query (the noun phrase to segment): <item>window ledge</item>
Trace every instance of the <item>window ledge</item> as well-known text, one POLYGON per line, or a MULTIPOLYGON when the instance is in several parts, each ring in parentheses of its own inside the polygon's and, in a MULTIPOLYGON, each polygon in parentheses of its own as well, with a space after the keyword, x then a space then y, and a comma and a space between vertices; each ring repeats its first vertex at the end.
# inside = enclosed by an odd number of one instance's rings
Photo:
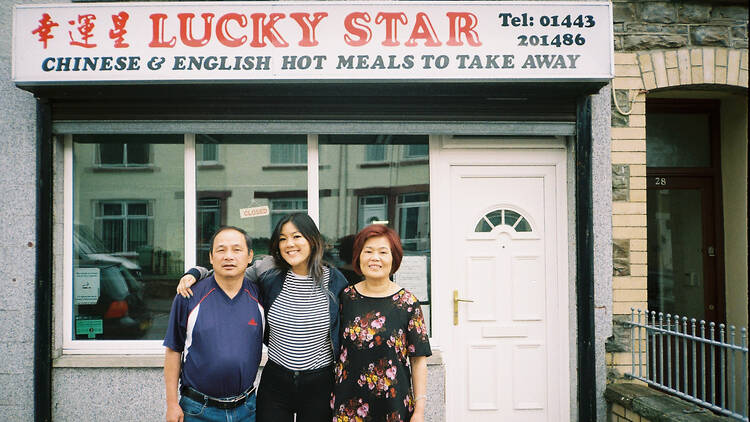
POLYGON ((105 355, 101 354, 93 355, 63 355, 53 360, 53 367, 58 368, 95 368, 118 367, 163 367, 164 361, 164 353, 160 354, 122 355, 105 355))
MULTIPOLYGON (((307 164, 293 165, 295 164, 273 164, 269 165, 263 166, 260 168, 265 171, 266 170, 307 170, 308 167, 307 164)), ((319 165, 319 170, 325 169, 329 169, 331 165, 319 165)))
POLYGON ((391 162, 370 162, 372 163, 367 163, 359 164, 358 167, 361 168, 378 168, 387 167, 391 166, 391 162))
POLYGON ((418 158, 412 159, 406 158, 399 162, 400 167, 401 166, 422 165, 429 164, 429 160, 425 158, 418 158))
POLYGON ((222 170, 226 167, 222 164, 212 163, 207 163, 203 164, 198 162, 197 167, 197 168, 201 170, 222 170))
POLYGON ((133 167, 107 167, 95 166, 91 168, 92 172, 97 173, 127 172, 155 172, 157 168, 153 166, 133 167))

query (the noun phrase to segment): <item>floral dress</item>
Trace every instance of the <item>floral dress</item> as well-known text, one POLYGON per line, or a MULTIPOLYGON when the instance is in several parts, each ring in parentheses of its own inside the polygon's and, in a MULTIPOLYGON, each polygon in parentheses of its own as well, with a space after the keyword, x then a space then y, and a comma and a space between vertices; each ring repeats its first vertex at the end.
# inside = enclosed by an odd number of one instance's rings
POLYGON ((361 295, 354 286, 349 286, 341 294, 341 345, 339 358, 335 370, 335 383, 332 403, 335 422, 374 422, 409 421, 414 409, 414 399, 411 389, 411 374, 409 356, 431 356, 431 350, 422 312, 416 297, 404 289, 391 296, 375 298, 361 295))

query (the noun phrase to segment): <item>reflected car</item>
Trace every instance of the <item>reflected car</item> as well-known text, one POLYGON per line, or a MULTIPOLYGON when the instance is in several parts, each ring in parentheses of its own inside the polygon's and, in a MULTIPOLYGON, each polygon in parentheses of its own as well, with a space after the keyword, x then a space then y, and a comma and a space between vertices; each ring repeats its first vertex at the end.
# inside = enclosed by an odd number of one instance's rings
MULTIPOLYGON (((94 336, 99 339, 136 339, 142 337, 152 325, 152 315, 145 305, 144 296, 145 288, 144 283, 133 277, 129 270, 120 264, 100 261, 78 261, 75 268, 99 268, 99 296, 96 304, 77 304, 76 320, 102 320, 102 333, 94 336)), ((89 338, 87 334, 77 334, 76 339, 82 339, 89 338)))
MULTIPOLYGON (((76 320, 88 321, 87 326, 96 325, 101 321, 101 334, 98 329, 93 330, 93 337, 100 339, 140 339, 151 327, 153 318, 145 303, 145 285, 141 278, 141 268, 132 261, 109 252, 102 242, 84 226, 76 225, 74 233, 74 265, 75 269, 97 268, 99 276, 99 295, 95 304, 77 304, 76 320)), ((87 334, 76 334, 76 339, 85 339, 92 338, 87 334)))

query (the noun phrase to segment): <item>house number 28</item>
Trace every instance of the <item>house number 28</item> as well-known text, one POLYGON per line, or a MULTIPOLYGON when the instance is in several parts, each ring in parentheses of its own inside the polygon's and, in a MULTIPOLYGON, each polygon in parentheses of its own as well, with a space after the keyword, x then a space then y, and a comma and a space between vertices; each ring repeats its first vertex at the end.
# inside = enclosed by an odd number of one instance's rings
POLYGON ((665 186, 667 185, 667 181, 666 177, 655 177, 655 185, 658 186, 665 186))

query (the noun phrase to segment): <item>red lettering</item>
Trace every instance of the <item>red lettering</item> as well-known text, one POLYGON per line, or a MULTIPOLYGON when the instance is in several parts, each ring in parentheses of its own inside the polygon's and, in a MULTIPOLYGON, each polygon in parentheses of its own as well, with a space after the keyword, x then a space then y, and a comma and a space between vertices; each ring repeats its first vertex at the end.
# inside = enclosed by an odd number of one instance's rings
POLYGON ((416 39, 424 39, 425 41, 424 45, 427 47, 439 46, 442 44, 439 40, 431 23, 428 16, 424 12, 419 12, 416 17, 416 21, 410 37, 405 43, 405 45, 410 47, 417 46, 416 39))
MULTIPOLYGON (((89 43, 89 39, 94 35, 92 33, 95 26, 94 21, 97 17, 92 14, 86 14, 84 15, 78 15, 78 20, 79 26, 76 28, 81 37, 82 41, 78 41, 74 40, 72 31, 69 31, 70 45, 78 46, 86 48, 91 48, 96 47, 97 44, 89 43)), ((75 25, 76 21, 74 20, 67 22, 71 25, 75 25)))
POLYGON ((42 42, 44 46, 43 48, 46 49, 48 40, 54 38, 54 36, 50 34, 53 27, 59 26, 60 25, 52 20, 49 14, 44 13, 39 21, 40 26, 32 31, 32 34, 38 34, 39 36, 38 41, 42 42))
POLYGON ((265 39, 267 39, 276 47, 288 47, 289 45, 283 38, 280 33, 276 30, 274 26, 277 21, 285 17, 285 14, 279 13, 271 13, 268 22, 264 23, 266 16, 264 13, 255 13, 250 15, 254 25, 253 34, 253 38, 250 44, 253 47, 262 47, 266 46, 265 39))
POLYGON ((464 35, 468 43, 472 46, 481 46, 482 44, 479 40, 478 34, 474 29, 478 23, 478 19, 474 14, 466 12, 449 12, 445 14, 449 17, 449 21, 450 33, 449 40, 445 43, 450 46, 462 46, 463 43, 460 39, 460 34, 464 35))
POLYGON ((309 13, 291 13, 290 17, 296 21, 302 30, 302 40, 297 44, 300 46, 307 47, 319 45, 315 35, 315 31, 316 27, 321 20, 329 14, 325 12, 316 12, 314 15, 313 20, 310 20, 309 13))
POLYGON ((220 17, 217 22, 216 35, 219 42, 228 47, 236 47, 240 46, 246 42, 247 36, 244 35, 240 38, 235 38, 228 34, 227 25, 230 20, 237 22, 243 29, 247 24, 247 19, 245 15, 234 13, 229 13, 220 17))
POLYGON ((129 44, 124 42, 124 37, 127 32, 125 28, 127 21, 129 18, 129 14, 123 11, 116 15, 112 15, 113 28, 109 32, 109 37, 114 40, 114 48, 125 48, 129 47, 129 44))
POLYGON ((386 23, 386 39, 381 44, 384 46, 397 46, 400 44, 397 40, 397 23, 400 22, 405 25, 408 22, 406 16, 403 12, 391 13, 380 12, 376 16, 375 23, 379 24, 385 21, 386 23))
POLYGON ((192 13, 181 13, 177 15, 180 22, 180 38, 184 45, 191 47, 201 47, 207 44, 211 38, 211 26, 214 15, 213 13, 204 13, 200 16, 204 19, 204 30, 203 37, 199 39, 194 38, 192 31, 192 22, 195 15, 192 13))
POLYGON ((176 43, 176 38, 172 37, 169 41, 165 42, 164 39, 164 22, 167 18, 167 14, 152 14, 149 16, 153 23, 152 28, 153 37, 151 42, 149 43, 149 47, 154 47, 173 48, 176 43))
POLYGON ((372 32, 368 26, 360 21, 369 22, 371 21, 370 15, 365 12, 353 12, 346 16, 344 23, 346 29, 348 33, 344 35, 344 39, 347 44, 353 46, 361 46, 368 43, 372 38, 372 32), (357 39, 350 37, 349 34, 357 37, 357 39))

